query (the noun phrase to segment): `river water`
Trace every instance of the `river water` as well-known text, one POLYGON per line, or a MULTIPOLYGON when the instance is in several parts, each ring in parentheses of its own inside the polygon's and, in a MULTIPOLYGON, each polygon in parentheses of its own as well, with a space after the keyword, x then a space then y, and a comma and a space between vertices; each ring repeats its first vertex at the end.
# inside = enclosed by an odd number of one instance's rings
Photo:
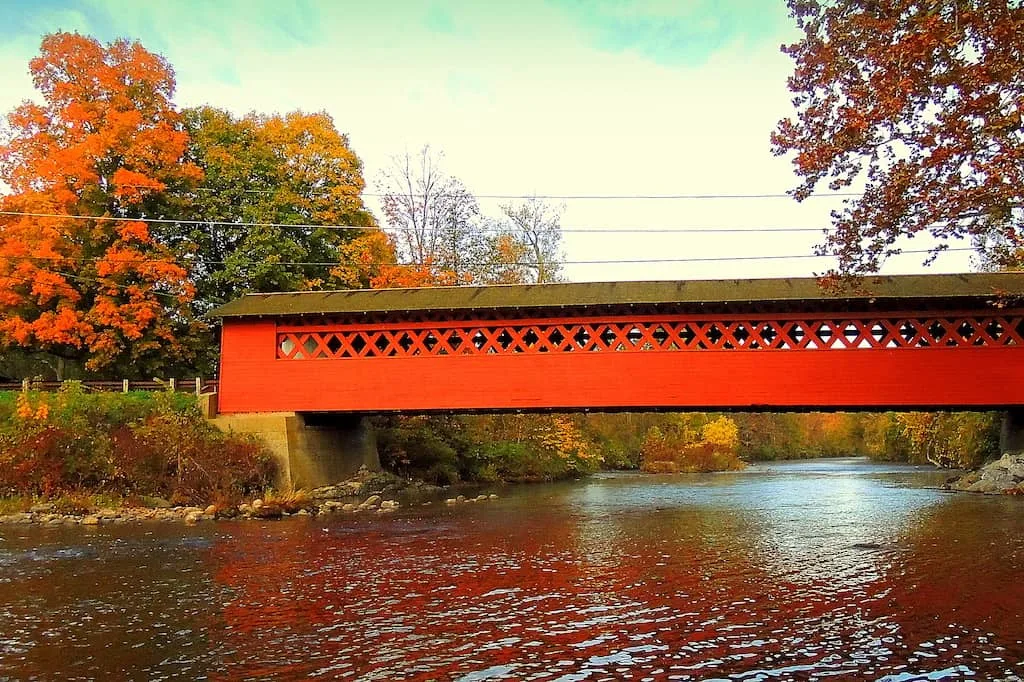
POLYGON ((753 466, 740 473, 681 476, 611 474, 569 483, 504 488, 499 500, 449 507, 438 505, 407 507, 392 515, 296 517, 277 522, 217 522, 190 528, 170 523, 71 528, 0 527, 0 679, 185 679, 536 680, 680 680, 881 679, 891 681, 955 679, 1018 679, 1024 667, 1024 499, 940 492, 946 472, 844 458, 753 466))

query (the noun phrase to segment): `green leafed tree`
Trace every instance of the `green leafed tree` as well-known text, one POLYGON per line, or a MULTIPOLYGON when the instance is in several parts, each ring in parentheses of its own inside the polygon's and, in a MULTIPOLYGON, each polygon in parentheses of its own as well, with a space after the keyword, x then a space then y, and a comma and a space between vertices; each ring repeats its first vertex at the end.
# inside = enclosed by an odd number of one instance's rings
POLYGON ((328 114, 295 112, 282 116, 247 115, 241 118, 211 106, 185 110, 184 121, 190 137, 189 159, 205 173, 202 189, 178 196, 169 210, 180 219, 209 221, 200 224, 184 223, 165 231, 165 239, 183 254, 195 282, 198 300, 205 309, 248 293, 316 288, 327 281, 329 268, 318 264, 339 262, 339 248, 362 232, 357 229, 334 229, 338 226, 374 227, 375 220, 363 203, 362 164, 328 114))

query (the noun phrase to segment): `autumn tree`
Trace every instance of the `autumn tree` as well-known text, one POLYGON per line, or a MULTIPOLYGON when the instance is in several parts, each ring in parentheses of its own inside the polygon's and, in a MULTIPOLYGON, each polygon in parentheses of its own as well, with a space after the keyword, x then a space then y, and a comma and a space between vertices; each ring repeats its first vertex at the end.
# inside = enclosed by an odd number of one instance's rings
POLYGON ((167 231, 166 239, 188 258, 203 310, 246 293, 314 288, 327 282, 328 268, 322 264, 340 262, 344 245, 365 233, 359 227, 373 228, 375 220, 363 203, 362 163, 328 114, 295 112, 269 116, 250 114, 241 118, 213 107, 200 107, 184 111, 185 126, 190 136, 188 158, 205 172, 203 186, 180 196, 168 211, 186 220, 202 219, 205 223, 183 223, 167 231))
POLYGON ((429 257, 422 263, 399 263, 394 238, 381 230, 369 230, 341 246, 339 253, 339 264, 331 269, 331 276, 343 286, 351 288, 406 288, 457 285, 459 281, 454 272, 437 267, 429 257))
POLYGON ((393 159, 391 167, 385 171, 381 181, 382 203, 388 229, 394 236, 399 258, 403 263, 426 264, 453 273, 460 283, 480 279, 480 266, 485 261, 487 249, 486 231, 482 227, 478 202, 460 180, 447 174, 442 167, 442 155, 425 146, 415 156, 408 153, 393 159))
POLYGON ((11 349, 38 353, 60 378, 67 373, 66 361, 94 370, 118 367, 127 374, 145 376, 187 352, 180 340, 191 323, 188 307, 194 291, 171 251, 156 240, 144 220, 150 206, 168 192, 193 186, 201 177, 201 170, 184 160, 189 138, 172 103, 175 83, 171 65, 136 42, 120 40, 104 45, 92 38, 72 33, 56 33, 43 38, 40 54, 28 64, 42 103, 26 102, 10 113, 0 146, 0 179, 10 190, 0 201, 0 344, 11 349))
POLYGON ((837 256, 839 270, 846 275, 875 272, 888 256, 899 253, 898 239, 927 233, 942 240, 932 258, 952 239, 969 239, 982 251, 997 243, 1009 257, 1019 253, 1024 235, 1024 5, 1013 0, 788 0, 790 13, 804 36, 782 50, 796 61, 789 84, 797 115, 781 121, 771 137, 775 155, 792 154, 795 171, 802 181, 791 194, 800 201, 810 196, 823 183, 832 191, 863 188, 863 194, 833 213, 834 229, 819 250, 837 256))
POLYGON ((521 245, 523 266, 530 274, 528 281, 535 283, 548 283, 558 281, 562 259, 561 250, 561 241, 562 235, 560 221, 564 206, 554 206, 537 197, 531 197, 517 203, 509 203, 501 205, 504 221, 513 244, 521 245))

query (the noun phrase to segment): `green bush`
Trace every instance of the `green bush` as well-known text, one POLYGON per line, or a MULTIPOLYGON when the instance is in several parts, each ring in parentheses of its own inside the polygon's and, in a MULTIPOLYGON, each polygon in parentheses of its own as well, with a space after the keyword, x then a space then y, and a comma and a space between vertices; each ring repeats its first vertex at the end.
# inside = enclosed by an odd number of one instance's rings
POLYGON ((81 386, 70 381, 56 394, 30 393, 0 394, 0 494, 55 496, 85 492, 168 497, 174 502, 200 504, 213 501, 226 503, 265 488, 274 479, 272 459, 255 439, 222 433, 202 418, 191 396, 169 392, 121 394, 86 393, 81 386))

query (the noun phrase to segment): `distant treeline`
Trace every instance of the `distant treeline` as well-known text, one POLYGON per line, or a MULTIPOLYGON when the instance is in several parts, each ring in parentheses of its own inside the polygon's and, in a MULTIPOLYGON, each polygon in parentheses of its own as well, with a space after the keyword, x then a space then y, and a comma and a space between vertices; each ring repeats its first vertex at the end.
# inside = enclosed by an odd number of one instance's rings
POLYGON ((998 454, 999 418, 998 413, 913 413, 695 413, 673 414, 643 413, 550 415, 515 415, 390 418, 377 421, 378 437, 383 464, 398 473, 420 476, 441 484, 462 480, 548 480, 585 474, 602 469, 644 469, 652 471, 703 471, 740 468, 743 462, 818 457, 866 456, 877 460, 934 464, 947 467, 972 467, 998 454))

